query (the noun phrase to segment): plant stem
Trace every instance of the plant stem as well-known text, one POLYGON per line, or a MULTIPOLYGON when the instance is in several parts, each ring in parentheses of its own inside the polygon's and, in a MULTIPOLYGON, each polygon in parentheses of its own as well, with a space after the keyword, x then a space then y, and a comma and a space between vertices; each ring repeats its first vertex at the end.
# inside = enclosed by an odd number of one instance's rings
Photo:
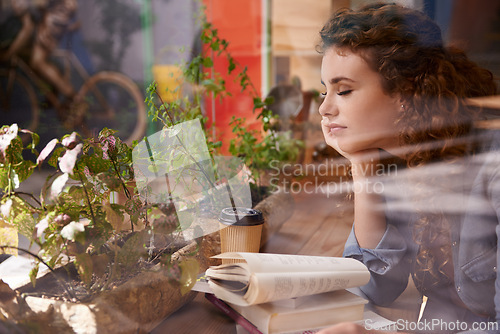
POLYGON ((120 174, 116 165, 116 163, 112 157, 110 157, 110 159, 112 163, 114 169, 120 181, 123 188, 125 194, 128 199, 132 198, 131 197, 130 193, 126 187, 126 186, 120 174))
MULTIPOLYGON (((7 193, 9 196, 12 192, 12 180, 11 176, 12 170, 12 162, 9 162, 7 176, 8 180, 8 184, 7 193)), ((10 161, 12 161, 12 154, 10 154, 9 157, 10 157, 10 161)))
MULTIPOLYGON (((112 160, 112 164, 117 175, 120 180, 122 187, 127 198, 128 200, 129 198, 130 201, 131 197, 130 193, 125 184, 125 183, 121 177, 121 175, 120 175, 114 160, 110 157, 111 162, 112 160)), ((134 225, 131 219, 130 223, 131 227, 131 231, 134 232, 134 225)))
POLYGON ((85 193, 87 201, 91 215, 93 223, 95 224, 96 222, 96 218, 94 214, 90 199, 89 195, 82 177, 81 173, 79 169, 78 164, 75 165, 78 175, 85 193))
MULTIPOLYGON (((155 93, 159 99, 162 106, 165 106, 165 111, 172 125, 174 125, 174 120, 172 116, 170 114, 167 107, 165 102, 163 100, 161 96, 155 88, 155 93)), ((160 111, 159 108, 156 107, 156 104, 155 106, 159 112, 160 111)))

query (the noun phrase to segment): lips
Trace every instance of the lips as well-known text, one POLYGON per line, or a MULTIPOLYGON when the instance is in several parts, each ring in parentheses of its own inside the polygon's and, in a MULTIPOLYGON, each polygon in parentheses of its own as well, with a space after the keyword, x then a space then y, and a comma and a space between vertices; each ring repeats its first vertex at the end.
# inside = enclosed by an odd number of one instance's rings
POLYGON ((328 124, 324 124, 329 130, 330 133, 334 133, 334 134, 343 130, 347 128, 347 127, 344 126, 336 123, 330 123, 328 124))

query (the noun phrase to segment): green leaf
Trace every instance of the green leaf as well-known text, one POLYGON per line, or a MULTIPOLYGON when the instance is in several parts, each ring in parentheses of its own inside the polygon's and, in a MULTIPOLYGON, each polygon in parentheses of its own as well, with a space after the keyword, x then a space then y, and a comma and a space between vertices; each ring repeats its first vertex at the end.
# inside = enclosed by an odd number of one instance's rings
POLYGON ((20 163, 14 166, 14 170, 15 170, 18 176, 19 180, 19 182, 22 182, 26 180, 33 172, 36 165, 35 163, 29 160, 25 160, 20 163))
POLYGON ((39 265, 38 263, 30 270, 29 277, 33 287, 37 286, 36 285, 36 280, 38 273, 39 269, 39 265))
POLYGON ((10 145, 7 147, 6 152, 6 161, 11 163, 16 164, 23 160, 22 152, 23 150, 23 144, 20 138, 21 137, 15 137, 10 141, 10 145))
POLYGON ((120 211, 115 209, 112 205, 108 204, 106 204, 102 206, 102 208, 106 215, 106 219, 111 226, 112 226, 115 231, 119 231, 122 230, 124 221, 123 216, 120 211))
POLYGON ((23 200, 16 196, 12 197, 12 204, 8 220, 12 224, 18 228, 18 232, 28 238, 32 237, 34 229, 36 222, 34 216, 35 211, 23 200))
POLYGON ((75 202, 75 204, 85 200, 86 199, 84 190, 82 186, 76 186, 74 185, 70 187, 68 191, 68 195, 71 199, 74 204, 75 202))
POLYGON ((107 171, 112 167, 112 163, 109 161, 95 155, 85 155, 81 157, 80 162, 80 164, 82 167, 86 165, 93 174, 98 174, 98 173, 107 171))
POLYGON ((206 57, 204 58, 203 59, 203 66, 207 68, 209 68, 213 67, 213 62, 211 58, 210 57, 206 57))
POLYGON ((0 164, 0 187, 1 189, 5 189, 5 193, 7 190, 7 188, 9 184, 8 169, 5 165, 0 164))
POLYGON ((232 73, 232 71, 236 68, 236 64, 235 64, 233 59, 232 57, 228 57, 229 64, 228 65, 228 74, 232 73))
POLYGON ((59 158, 64 151, 65 153, 65 148, 63 147, 58 147, 54 149, 54 150, 51 157, 49 158, 48 163, 51 166, 57 169, 59 158))
POLYGON ((192 288, 196 282, 199 270, 199 265, 197 260, 193 258, 188 258, 178 264, 181 269, 181 276, 179 281, 181 288, 181 294, 183 295, 189 292, 192 288))
POLYGON ((98 174, 97 173, 97 178, 107 186, 110 190, 114 191, 118 189, 121 185, 122 184, 121 180, 117 177, 115 173, 109 172, 105 171, 107 172, 102 172, 98 174))

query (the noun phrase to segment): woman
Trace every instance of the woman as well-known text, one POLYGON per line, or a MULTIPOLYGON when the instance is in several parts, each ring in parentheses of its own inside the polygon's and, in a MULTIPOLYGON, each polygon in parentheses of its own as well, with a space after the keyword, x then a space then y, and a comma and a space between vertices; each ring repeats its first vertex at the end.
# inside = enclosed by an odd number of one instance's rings
MULTIPOLYGON (((458 332, 467 329, 487 329, 495 333, 500 333, 500 280, 495 271, 500 263, 497 253, 500 230, 500 131, 481 130, 473 125, 484 116, 479 109, 466 106, 466 98, 496 94, 496 85, 491 73, 472 63, 462 52, 443 46, 439 27, 420 12, 395 5, 376 4, 355 11, 341 10, 330 19, 320 32, 322 59, 321 78, 326 90, 319 111, 322 117, 322 128, 326 142, 351 162, 354 187, 354 225, 345 247, 344 256, 353 257, 365 263, 371 272, 371 281, 361 289, 374 304, 389 305, 405 290, 410 274, 419 290, 428 300, 421 322, 434 325, 420 328, 425 332, 458 332), (387 159, 399 160, 397 172, 388 168, 387 159)), ((341 324, 320 333, 366 332, 361 326, 341 324)))

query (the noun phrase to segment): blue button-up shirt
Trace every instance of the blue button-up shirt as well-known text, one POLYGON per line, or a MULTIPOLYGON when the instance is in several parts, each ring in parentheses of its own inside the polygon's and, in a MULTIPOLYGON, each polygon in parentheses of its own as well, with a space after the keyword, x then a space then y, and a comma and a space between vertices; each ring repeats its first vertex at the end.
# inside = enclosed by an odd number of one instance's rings
POLYGON ((499 244, 500 234, 500 131, 484 131, 479 135, 473 137, 480 141, 480 148, 476 154, 451 162, 431 163, 425 166, 415 168, 401 169, 377 178, 374 182, 381 182, 383 191, 384 208, 387 224, 386 232, 375 249, 367 249, 359 247, 353 230, 346 243, 343 256, 356 258, 366 264, 372 274, 370 282, 360 289, 376 304, 386 306, 393 302, 406 288, 409 276, 414 274, 418 246, 415 241, 413 226, 420 215, 435 214, 446 218, 450 226, 450 234, 445 240, 451 241, 452 265, 452 279, 447 283, 435 285, 416 281, 417 287, 422 294, 428 297, 423 319, 440 319, 444 322, 457 321, 467 323, 471 328, 475 322, 494 322, 486 332, 500 333, 500 278, 497 272, 500 262, 499 244))

